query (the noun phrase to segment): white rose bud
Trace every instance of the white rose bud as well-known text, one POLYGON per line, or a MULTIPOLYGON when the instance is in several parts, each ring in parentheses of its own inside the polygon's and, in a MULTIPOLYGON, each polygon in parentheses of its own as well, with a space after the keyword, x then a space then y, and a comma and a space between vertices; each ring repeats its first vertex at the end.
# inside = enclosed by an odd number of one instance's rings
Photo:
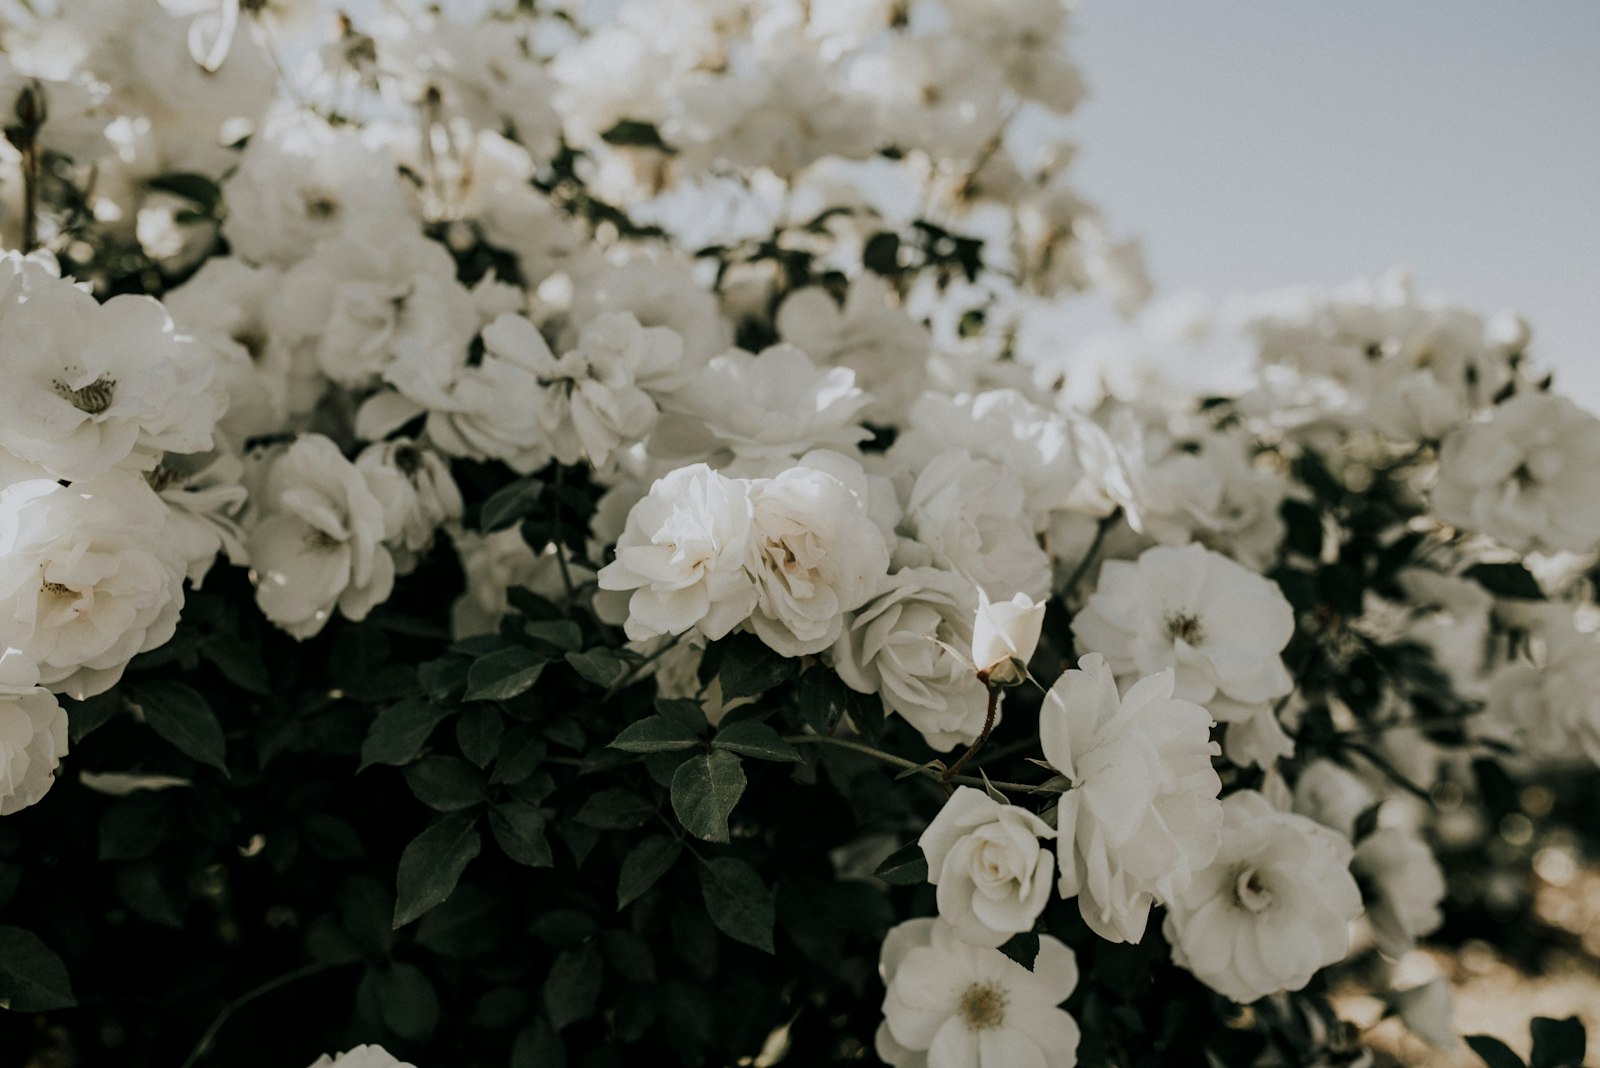
POLYGON ((939 913, 964 943, 997 948, 1014 934, 1030 931, 1049 898, 1054 870, 1054 855, 1041 847, 1039 839, 1053 839, 1057 833, 1039 817, 1019 807, 999 803, 975 788, 959 787, 918 841, 928 861, 930 883, 936 884, 939 913))
POLYGON ((1020 684, 1026 677, 1028 660, 1032 657, 1039 639, 1045 612, 1045 602, 1033 600, 1024 593, 1017 593, 1010 602, 991 602, 981 586, 978 591, 979 602, 973 630, 972 657, 980 679, 991 685, 1008 686, 1020 684))

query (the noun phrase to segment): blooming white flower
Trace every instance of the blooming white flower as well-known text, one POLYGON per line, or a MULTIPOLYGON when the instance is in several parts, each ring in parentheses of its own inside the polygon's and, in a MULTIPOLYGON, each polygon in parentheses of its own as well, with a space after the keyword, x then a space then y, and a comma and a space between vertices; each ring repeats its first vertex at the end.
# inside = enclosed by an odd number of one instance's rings
POLYGON ((54 783, 54 771, 68 750, 67 716, 54 695, 42 689, 35 689, 25 693, 0 695, 0 816, 9 815, 38 802, 54 783))
POLYGON ((845 367, 819 368, 799 348, 780 344, 755 354, 736 349, 713 358, 684 389, 650 445, 653 454, 664 456, 702 455, 721 448, 745 460, 778 460, 796 457, 815 448, 850 448, 871 435, 857 420, 870 399, 856 386, 854 372, 845 367))
POLYGON ((1578 632, 1568 620, 1549 620, 1535 630, 1537 661, 1514 660, 1495 670, 1488 683, 1488 719, 1512 732, 1515 739, 1530 753, 1561 763, 1579 756, 1600 765, 1600 644, 1593 635, 1578 632))
POLYGON ((577 271, 569 317, 570 341, 586 326, 604 314, 624 312, 632 315, 643 327, 666 327, 683 340, 682 379, 704 367, 711 358, 727 351, 734 341, 733 325, 721 313, 716 297, 696 282, 690 264, 684 261, 639 259, 619 265, 608 265, 577 271))
POLYGON ((1301 815, 1280 811, 1256 791, 1244 790, 1225 797, 1222 843, 1213 863, 1195 876, 1188 889, 1169 902, 1165 930, 1176 963, 1194 973, 1206 985, 1237 1002, 1247 1003, 1280 991, 1302 989, 1318 969, 1343 959, 1349 948, 1349 925, 1361 912, 1361 894, 1348 869, 1353 850, 1345 837, 1301 815))
POLYGON ((271 462, 259 506, 264 513, 251 532, 247 547, 256 583, 256 600, 267 617, 298 640, 319 634, 336 608, 348 619, 361 620, 391 593, 395 572, 394 560, 384 541, 386 530, 384 508, 360 469, 347 460, 332 441, 321 435, 302 435, 271 462))
POLYGON ((1026 678, 1027 664, 1036 649, 1042 628, 1047 602, 1034 600, 1023 594, 1018 594, 1010 601, 992 603, 980 586, 971 646, 972 662, 980 679, 992 685, 1014 685, 1026 678))
POLYGON ((338 1054, 324 1054, 308 1068, 415 1068, 407 1062, 402 1062, 378 1045, 364 1044, 338 1054))
POLYGON ((1443 919, 1439 906, 1447 890, 1443 874, 1428 844, 1414 833, 1403 828, 1380 826, 1358 843, 1351 864, 1351 872, 1365 891, 1367 915, 1377 946, 1386 955, 1396 960, 1415 947, 1417 938, 1437 930, 1443 919))
POLYGON ((210 258, 183 284, 162 297, 179 330, 210 350, 216 382, 227 398, 226 410, 216 429, 238 449, 248 438, 272 435, 286 430, 291 413, 309 412, 321 394, 321 383, 303 370, 298 379, 292 379, 292 358, 288 346, 273 342, 267 322, 267 307, 281 280, 281 271, 270 267, 254 267, 235 257, 210 258))
POLYGON ((850 616, 832 652, 834 668, 844 682, 857 692, 879 694, 886 712, 898 714, 919 731, 930 747, 945 752, 959 744, 971 744, 981 731, 986 717, 987 691, 972 669, 956 652, 972 644, 973 586, 955 573, 932 567, 907 567, 892 574, 875 597, 850 616))
POLYGON ((957 788, 918 840, 928 864, 929 882, 936 885, 939 913, 960 939, 973 945, 998 947, 1015 934, 1030 931, 1048 900, 1055 869, 1055 856, 1040 846, 1040 839, 1054 839, 1057 832, 1035 814, 1016 806, 998 802, 983 792, 966 786, 957 788))
POLYGON ((454 260, 443 246, 424 238, 412 228, 385 228, 345 232, 324 242, 286 272, 267 312, 271 336, 292 347, 298 365, 313 367, 335 383, 354 389, 371 388, 394 362, 452 366, 463 360, 480 322, 470 293, 457 282, 454 260))
POLYGON ((924 386, 931 341, 929 333, 889 300, 889 287, 881 277, 865 272, 852 282, 842 306, 820 285, 801 288, 786 298, 779 309, 775 324, 782 339, 802 350, 819 366, 846 367, 855 373, 857 384, 873 398, 861 416, 874 423, 897 423, 924 386))
POLYGON ((21 481, 0 490, 0 619, 8 620, 4 644, 35 666, 39 684, 79 700, 104 691, 116 683, 130 658, 165 643, 174 632, 183 600, 184 565, 167 539, 168 508, 137 473, 119 470, 68 487, 48 479, 21 481))
POLYGON ((1154 547, 1143 552, 1136 562, 1109 561, 1102 566, 1098 588, 1072 623, 1080 649, 1102 653, 1117 676, 1144 675, 1172 667, 1177 697, 1205 705, 1218 720, 1250 717, 1260 704, 1288 694, 1294 684, 1279 656, 1294 632, 1294 613, 1275 583, 1202 546, 1193 544, 1179 548, 1154 547))
POLYGON ((816 653, 833 645, 843 631, 845 616, 874 596, 889 570, 889 545, 871 514, 869 480, 859 464, 843 455, 820 450, 809 453, 776 477, 756 480, 750 485, 751 534, 746 567, 756 580, 757 600, 750 622, 758 637, 786 657, 816 653))
POLYGON ((318 243, 343 233, 370 233, 411 225, 395 164, 364 144, 354 127, 335 128, 297 108, 252 137, 222 190, 229 207, 222 231, 234 253, 255 264, 287 267, 312 254, 318 243))
POLYGON ((408 574, 432 545, 438 529, 460 523, 465 504, 446 461, 436 452, 409 439, 399 438, 370 445, 357 457, 356 466, 364 473, 369 487, 384 506, 385 543, 390 547, 398 574, 408 574))
POLYGON ((1469 423, 1447 437, 1440 449, 1438 480, 1430 500, 1440 519, 1488 535, 1517 552, 1588 551, 1600 543, 1600 420, 1561 396, 1523 392, 1491 410, 1486 420, 1469 423))
POLYGON ((602 591, 631 591, 624 632, 636 641, 663 634, 680 634, 694 626, 715 641, 748 617, 758 601, 757 585, 745 565, 754 549, 752 490, 747 480, 726 478, 701 463, 676 470, 657 481, 629 513, 626 528, 617 543, 615 560, 600 570, 597 580, 602 591))
POLYGON ((1014 474, 996 463, 975 458, 963 449, 954 449, 936 454, 917 475, 906 496, 903 531, 930 552, 934 563, 961 573, 994 597, 1020 592, 1036 599, 1048 593, 1051 574, 1048 557, 1029 527, 1018 519, 1026 514, 1024 489, 1014 474))
MULTIPOLYGON (((560 560, 553 545, 540 553, 533 551, 516 526, 484 535, 455 531, 452 535, 466 580, 466 589, 451 609, 452 637, 457 640, 476 635, 495 633, 502 618, 509 609, 508 590, 522 587, 553 603, 566 601, 566 587, 560 560)), ((577 586, 594 580, 595 573, 573 560, 566 561, 567 576, 577 586)))
POLYGON ((1218 850, 1223 814, 1217 799, 1222 785, 1210 762, 1216 747, 1209 740, 1211 717, 1199 706, 1174 698, 1171 670, 1142 679, 1120 696, 1114 677, 1099 654, 1083 656, 1079 668, 1065 671, 1048 692, 1040 716, 1040 737, 1044 755, 1073 785, 1060 800, 1057 819, 1062 845, 1060 892, 1063 898, 1078 896, 1081 914, 1092 930, 1111 941, 1141 941, 1152 902, 1169 902, 1186 891, 1195 872, 1209 865, 1218 850), (1072 842, 1070 860, 1064 850, 1072 842))
POLYGON ((26 299, 4 311, 4 329, 0 331, 0 446, 66 480, 89 479, 125 462, 142 467, 154 466, 163 451, 200 452, 211 448, 213 430, 225 399, 213 386, 211 365, 198 345, 177 335, 165 310, 152 297, 118 296, 102 305, 70 282, 50 280, 48 284, 30 285, 26 299))
POLYGON ((1080 1031, 1074 1019, 1059 1006, 1077 986, 1078 970, 1073 951, 1052 936, 1042 934, 1038 954, 1030 971, 995 949, 967 944, 942 920, 916 919, 891 928, 882 947, 879 971, 887 990, 883 1005, 885 1020, 877 1032, 875 1046, 878 1057, 895 1068, 1003 1068, 1025 1064, 1039 1068, 1075 1068, 1080 1031))
POLYGON ((145 477, 169 507, 168 534, 175 553, 186 562, 186 575, 192 587, 199 589, 219 552, 224 552, 231 563, 242 566, 248 562, 239 518, 248 496, 242 484, 243 464, 231 453, 220 451, 202 454, 169 454, 145 477))

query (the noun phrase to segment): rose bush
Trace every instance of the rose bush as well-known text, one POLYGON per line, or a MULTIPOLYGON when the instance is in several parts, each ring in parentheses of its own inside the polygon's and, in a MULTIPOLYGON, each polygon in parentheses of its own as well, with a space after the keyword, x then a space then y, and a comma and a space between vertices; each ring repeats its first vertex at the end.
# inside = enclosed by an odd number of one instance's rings
MULTIPOLYGON (((944 1067, 1372 1064, 1346 1008, 1355 989, 1431 1044, 1456 1046, 1447 983, 1413 978, 1416 946, 1490 938, 1524 964, 1547 950, 1526 873, 1590 859, 1599 741, 1600 420, 1559 396, 1528 356, 1529 330, 1416 295, 1405 278, 1245 299, 1220 310, 1151 306, 1137 251, 1071 185, 1071 146, 1045 137, 1082 96, 1058 0, 626 0, 618 4, 323 5, 312 0, 59 0, 0 11, 0 505, 0 1064, 508 1067, 862 1063, 944 1067), (1070 300, 1109 302, 1128 323, 1076 346, 1041 340, 1040 316, 1070 300), (1161 371, 1216 346, 1254 357, 1226 386, 1161 371)), ((1541 1021, 1533 1064, 1579 1064, 1582 1026, 1541 1021)), ((1481 1035, 1471 1041, 1498 1068, 1518 1059, 1481 1035)))

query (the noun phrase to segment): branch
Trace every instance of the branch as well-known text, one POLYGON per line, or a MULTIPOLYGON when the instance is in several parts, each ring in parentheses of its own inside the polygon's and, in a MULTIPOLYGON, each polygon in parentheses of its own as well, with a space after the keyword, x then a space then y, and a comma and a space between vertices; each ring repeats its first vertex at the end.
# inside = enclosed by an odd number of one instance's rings
POLYGON ((180 1067, 191 1068, 209 1052, 209 1047, 222 1028, 236 1011, 253 1001, 287 985, 335 966, 334 962, 323 961, 313 963, 279 976, 260 985, 228 1003, 206 1029, 180 1067))
POLYGON ((826 744, 852 750, 880 761, 918 774, 938 782, 944 781, 979 787, 991 786, 999 790, 1028 794, 1058 796, 1062 791, 1047 787, 964 776, 955 776, 943 781, 941 772, 929 766, 872 747, 851 739, 825 735, 804 734, 784 736, 783 740, 793 745, 816 744, 826 744))

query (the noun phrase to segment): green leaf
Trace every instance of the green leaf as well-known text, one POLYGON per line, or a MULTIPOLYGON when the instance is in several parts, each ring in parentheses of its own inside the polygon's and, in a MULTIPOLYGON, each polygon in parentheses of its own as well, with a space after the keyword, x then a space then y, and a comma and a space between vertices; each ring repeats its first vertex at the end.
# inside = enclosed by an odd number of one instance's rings
POLYGON ((599 829, 616 830, 633 829, 643 825, 655 813, 655 805, 633 791, 621 787, 603 790, 587 799, 574 818, 578 824, 599 829))
POLYGON ((525 1027, 518 1035, 512 1047, 510 1068, 564 1068, 566 1062, 564 1045, 561 1038, 554 1030, 548 1020, 541 1017, 525 1027))
POLYGON ((132 700, 141 708, 148 723, 158 734, 187 756, 227 773, 226 762, 226 743, 220 724, 211 708, 201 695, 189 687, 179 683, 157 680, 140 683, 133 689, 132 700))
POLYGON ((1581 1020, 1575 1016, 1562 1019, 1538 1017, 1531 1022, 1532 1048, 1528 1068, 1582 1068, 1586 1053, 1586 1030, 1581 1020))
POLYGON ((500 748, 489 783, 496 785, 521 783, 536 771, 543 759, 546 751, 546 742, 530 726, 520 725, 508 732, 500 748))
POLYGON ((546 818, 544 812, 534 805, 519 801, 508 801, 495 806, 489 810, 489 825, 495 839, 507 856, 518 863, 533 867, 552 867, 554 862, 552 852, 546 836, 546 818))
POLYGON ((537 640, 553 646, 563 652, 576 652, 582 648, 583 638, 581 629, 576 622, 568 620, 556 620, 552 621, 532 621, 525 623, 523 630, 526 635, 537 640))
POLYGON ((819 734, 831 734, 849 708, 849 689, 833 670, 818 666, 810 669, 800 676, 795 690, 802 718, 819 734))
POLYGON ((480 705, 467 709, 456 723, 456 740, 464 756, 480 768, 487 767, 500 751, 500 745, 506 731, 504 720, 499 711, 491 705, 480 705))
POLYGON ((694 755, 681 764, 674 775, 671 786, 671 801, 677 818, 690 833, 703 840, 724 843, 729 842, 728 818, 743 792, 747 781, 738 756, 724 750, 716 750, 710 753, 694 755))
POLYGON ((210 662, 233 684, 253 694, 266 695, 271 693, 271 679, 259 646, 233 637, 217 634, 206 639, 200 646, 200 654, 210 662))
POLYGON ((544 485, 530 476, 513 482, 501 488, 484 501, 480 513, 479 529, 486 533, 509 528, 534 511, 542 495, 544 485))
POLYGON ((402 765, 415 759, 435 727, 451 714, 451 710, 434 704, 421 697, 412 697, 383 710, 373 719, 361 749, 361 769, 377 764, 402 765))
POLYGON ((397 871, 397 895, 392 927, 397 929, 408 924, 449 898, 465 868, 481 849, 481 838, 472 812, 458 812, 444 816, 419 834, 404 850, 397 871))
POLYGON ((418 683, 427 695, 437 702, 446 702, 466 685, 470 662, 467 658, 455 655, 449 655, 424 662, 417 667, 418 683))
POLYGON ((678 839, 666 836, 652 836, 638 843, 625 857, 621 866, 618 885, 618 910, 622 909, 649 890, 676 863, 682 852, 682 844, 678 839))
POLYGON ((1466 569, 1464 576, 1474 580, 1488 592, 1504 597, 1539 600, 1544 599, 1544 594, 1538 583, 1523 564, 1515 562, 1480 563, 1466 569))
POLYGON ((102 812, 98 829, 98 859, 103 860, 132 860, 148 856, 165 840, 172 829, 176 813, 176 800, 166 792, 139 791, 122 798, 112 800, 102 812))
POLYGON ((914 841, 896 850, 881 862, 873 874, 885 882, 895 885, 918 885, 928 882, 929 871, 926 859, 919 842, 914 841))
POLYGON ((863 249, 862 260, 863 267, 874 273, 885 276, 893 276, 900 272, 898 257, 901 242, 898 234, 888 231, 881 231, 868 239, 863 249))
POLYGON ((301 826, 302 837, 308 848, 327 859, 340 861, 359 860, 365 858, 365 850, 358 832, 348 822, 324 813, 314 813, 306 817, 301 826))
POLYGON ((372 972, 374 991, 384 1025, 397 1035, 413 1042, 422 1042, 429 1038, 437 1027, 440 1015, 439 1001, 430 980, 416 965, 397 961, 386 968, 372 972))
POLYGON ((775 730, 763 723, 752 721, 740 721, 726 724, 717 732, 712 741, 712 746, 753 758, 774 761, 799 762, 801 758, 799 753, 779 736, 775 730))
POLYGON ((507 700, 523 693, 533 687, 549 659, 523 646, 513 646, 482 657, 473 662, 468 674, 465 700, 507 700))
POLYGON ((592 941, 558 955, 545 982, 544 993, 545 1009, 556 1031, 585 1018, 594 1012, 603 980, 604 965, 599 950, 592 941))
POLYGON ((1469 1035, 1464 1038, 1465 1042, 1482 1061, 1491 1068, 1525 1068, 1524 1062, 1501 1040, 1487 1035, 1469 1035))
POLYGON ((723 700, 728 701, 765 692, 792 677, 798 671, 798 661, 784 657, 771 649, 754 635, 737 634, 711 644, 706 655, 712 662, 710 669, 720 677, 723 700))
POLYGON ((206 216, 214 216, 221 202, 221 191, 215 180, 202 174, 187 172, 173 172, 146 178, 145 185, 150 189, 170 193, 194 202, 206 216))
POLYGON ((446 756, 428 756, 405 768, 405 778, 414 795, 427 806, 441 812, 456 811, 469 808, 485 800, 486 781, 483 772, 465 760, 446 756))
POLYGON ((774 953, 773 933, 775 910, 773 895, 754 870, 745 862, 729 857, 721 857, 708 862, 701 870, 702 895, 708 914, 718 929, 731 938, 769 953, 774 953))
POLYGON ((631 665, 610 649, 600 647, 583 652, 567 653, 565 659, 583 679, 600 687, 608 689, 626 676, 631 669, 631 665))
POLYGON ((617 146, 644 147, 666 151, 670 148, 663 140, 656 126, 652 123, 628 119, 621 119, 601 135, 602 141, 617 146))
POLYGON ((697 733, 678 719, 660 714, 656 714, 628 726, 610 743, 610 747, 634 753, 649 753, 673 751, 691 748, 699 744, 700 739, 697 733))
POLYGON ((41 1012, 76 1006, 66 967, 57 955, 31 932, 18 927, 0 926, 0 1008, 18 1012, 41 1012))
POLYGON ((81 701, 60 697, 59 702, 68 715, 68 732, 70 742, 75 746, 91 733, 123 710, 123 696, 119 688, 114 688, 106 692, 81 701))
POLYGON ((1040 946, 1039 935, 1030 932, 1015 934, 998 948, 1004 955, 1031 971, 1038 954, 1040 946))

